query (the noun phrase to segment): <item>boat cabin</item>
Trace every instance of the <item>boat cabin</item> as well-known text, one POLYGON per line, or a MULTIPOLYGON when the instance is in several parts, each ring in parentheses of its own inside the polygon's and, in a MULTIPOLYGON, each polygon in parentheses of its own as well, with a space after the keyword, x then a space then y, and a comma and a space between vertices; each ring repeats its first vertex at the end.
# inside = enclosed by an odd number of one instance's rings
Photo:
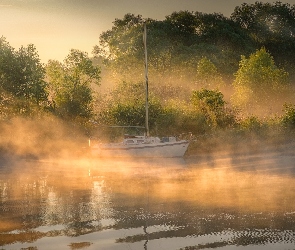
POLYGON ((151 144, 158 143, 173 142, 177 142, 176 137, 164 137, 161 139, 157 137, 151 137, 141 136, 137 136, 133 135, 125 134, 123 144, 151 144))

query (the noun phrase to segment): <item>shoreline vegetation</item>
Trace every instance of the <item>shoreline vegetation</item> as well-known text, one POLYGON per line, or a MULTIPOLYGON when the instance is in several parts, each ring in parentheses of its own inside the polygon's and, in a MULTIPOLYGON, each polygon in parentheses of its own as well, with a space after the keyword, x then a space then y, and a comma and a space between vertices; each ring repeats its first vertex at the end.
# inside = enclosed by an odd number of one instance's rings
POLYGON ((255 152, 288 150, 295 140, 295 36, 295 6, 279 2, 269 3, 256 2, 252 4, 244 4, 237 6, 229 18, 219 13, 212 14, 184 11, 174 12, 160 21, 128 13, 121 19, 114 20, 112 29, 106 31, 101 34, 99 44, 94 46, 92 58, 85 52, 73 48, 63 62, 49 60, 47 64, 41 64, 36 46, 31 44, 15 50, 4 37, 0 37, 0 153, 3 159, 7 156, 38 158, 44 156, 78 155, 82 148, 87 148, 88 138, 95 137, 105 142, 110 136, 116 138, 117 134, 104 129, 109 126, 143 126, 145 122, 145 108, 143 66, 142 22, 146 22, 148 35, 147 48, 149 52, 148 62, 149 68, 149 123, 150 133, 159 137, 170 135, 192 140, 186 155, 188 157, 225 152, 241 154, 249 152, 255 152))

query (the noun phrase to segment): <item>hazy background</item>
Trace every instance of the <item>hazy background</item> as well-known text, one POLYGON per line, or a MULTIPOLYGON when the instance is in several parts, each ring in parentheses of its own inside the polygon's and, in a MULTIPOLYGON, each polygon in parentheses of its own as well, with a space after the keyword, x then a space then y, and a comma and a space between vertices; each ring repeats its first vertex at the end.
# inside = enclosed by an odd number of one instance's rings
MULTIPOLYGON (((37 47, 41 60, 45 63, 50 59, 63 60, 71 48, 77 49, 91 53, 94 45, 98 44, 100 33, 112 27, 112 22, 117 18, 121 18, 127 13, 140 14, 145 18, 149 17, 154 19, 161 20, 166 16, 175 11, 185 10, 209 13, 219 12, 229 17, 236 6, 240 6, 243 3, 254 3, 256 0, 228 0, 224 1, 216 0, 148 0, 47 0, 0 0, 0 35, 5 37, 12 47, 17 49, 22 45, 26 45, 32 43, 37 47)), ((295 0, 280 1, 284 3, 295 4, 295 0)), ((260 1, 263 2, 276 2, 274 1, 260 1)))

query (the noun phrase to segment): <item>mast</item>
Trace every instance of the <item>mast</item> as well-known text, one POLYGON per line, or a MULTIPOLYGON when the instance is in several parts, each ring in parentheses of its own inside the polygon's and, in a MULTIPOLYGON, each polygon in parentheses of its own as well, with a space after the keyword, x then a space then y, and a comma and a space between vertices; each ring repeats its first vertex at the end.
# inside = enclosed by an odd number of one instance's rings
POLYGON ((148 118, 149 114, 148 105, 149 107, 148 98, 148 69, 147 52, 147 35, 146 22, 144 22, 144 30, 143 39, 144 45, 145 63, 145 97, 146 97, 145 104, 145 122, 146 136, 149 136, 149 127, 148 118))

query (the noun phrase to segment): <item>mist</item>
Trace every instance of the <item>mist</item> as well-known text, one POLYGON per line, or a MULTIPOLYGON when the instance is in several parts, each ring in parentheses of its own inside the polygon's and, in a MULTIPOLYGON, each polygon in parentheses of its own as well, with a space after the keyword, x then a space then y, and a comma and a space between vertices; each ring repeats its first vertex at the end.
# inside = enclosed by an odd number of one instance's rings
MULTIPOLYGON (((31 61, 22 60, 2 37, 0 46, 11 52, 11 58, 2 53, 6 67, 0 69, 1 87, 0 103, 2 108, 0 126, 0 246, 19 249, 63 248, 116 249, 196 249, 222 246, 273 247, 273 243, 283 246, 294 243, 294 219, 295 177, 294 130, 295 124, 293 42, 292 24, 283 23, 291 32, 272 43, 276 34, 275 26, 264 30, 246 29, 248 19, 243 7, 250 7, 259 14, 262 6, 271 13, 283 8, 282 20, 288 20, 291 6, 279 2, 272 4, 257 3, 250 5, 245 4, 236 8, 231 19, 222 15, 186 11, 174 12, 163 21, 148 19, 149 73, 149 105, 150 131, 153 136, 174 136, 178 139, 187 139, 190 143, 184 157, 167 159, 163 158, 118 157, 113 154, 103 157, 91 154, 91 142, 102 143, 121 137, 105 128, 114 125, 141 126, 145 124, 144 85, 141 24, 144 19, 140 15, 126 14, 122 20, 116 18, 111 29, 102 33, 100 42, 106 53, 97 45, 96 58, 89 58, 87 53, 72 49, 69 56, 74 60, 62 63, 51 61, 46 67, 40 62, 37 51, 31 46, 31 61), (250 60, 263 54, 261 64, 250 60), (39 66, 29 73, 27 65, 39 66), (263 31, 269 31, 273 36, 264 36, 263 31), (243 70, 242 66, 248 66, 250 74, 243 70)), ((91 18, 87 17, 78 27, 87 24, 91 18)), ((254 21, 263 20, 258 16, 254 21)))
POLYGON ((41 118, 25 118, 17 117, 7 121, 2 121, 0 124, 1 130, 0 135, 1 155, 5 158, 20 159, 24 158, 33 159, 51 158, 54 159, 66 157, 65 158, 75 157, 83 154, 83 149, 88 146, 88 139, 76 125, 65 122, 55 117, 48 115, 41 118))
MULTIPOLYGON (((119 249, 127 243, 133 249, 141 249, 144 241, 157 246, 150 249, 157 249, 165 243, 168 249, 173 249, 171 244, 175 238, 180 246, 196 245, 194 237, 200 237, 204 243, 204 237, 237 233, 235 240, 222 241, 224 245, 239 244, 239 240, 246 234, 250 239, 245 242, 250 245, 258 227, 276 232, 277 228, 288 228, 292 223, 294 204, 289 201, 295 199, 294 144, 285 138, 284 143, 265 141, 253 137, 248 141, 236 140, 235 143, 224 135, 205 140, 200 138, 191 141, 192 146, 184 158, 162 159, 158 158, 117 158, 113 155, 104 158, 94 157, 88 154, 88 137, 78 127, 47 115, 41 119, 15 118, 1 124, 0 199, 0 217, 1 246, 19 248, 34 246, 41 249, 45 240, 51 246, 61 246, 75 248, 82 246, 92 249, 102 248, 119 249), (255 233, 242 232, 247 229, 255 233)), ((273 240, 272 232, 268 239, 273 240)))

